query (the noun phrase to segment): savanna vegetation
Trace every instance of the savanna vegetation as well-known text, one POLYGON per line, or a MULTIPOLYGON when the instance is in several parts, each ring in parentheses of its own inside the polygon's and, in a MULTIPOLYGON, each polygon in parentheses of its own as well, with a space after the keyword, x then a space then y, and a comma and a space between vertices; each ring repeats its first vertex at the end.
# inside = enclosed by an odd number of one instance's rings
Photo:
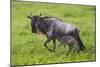
MULTIPOLYGON (((95 19, 95 15, 96 8, 95 6, 91 6, 85 5, 86 6, 80 5, 62 4, 58 4, 44 3, 28 2, 24 2, 12 1, 12 3, 11 8, 12 6, 11 13, 11 65, 26 65, 43 64, 61 63, 74 62, 90 61, 94 61, 96 60, 95 55, 96 51, 95 36, 95 23, 96 23, 95 19), (76 25, 80 30, 80 34, 81 38, 87 49, 86 51, 78 53, 76 53, 73 55, 70 53, 67 57, 66 54, 68 50, 68 47, 64 48, 65 47, 58 47, 59 42, 57 40, 57 44, 56 51, 54 52, 50 52, 44 47, 43 43, 44 43, 46 39, 45 35, 41 34, 35 34, 31 32, 31 25, 30 21, 27 17, 27 16, 31 11, 33 15, 39 15, 39 13, 42 13, 43 16, 51 16, 56 17, 61 19, 66 23, 70 23, 76 25)), ((48 48, 52 48, 52 42, 50 42, 48 46, 50 47, 48 48)))

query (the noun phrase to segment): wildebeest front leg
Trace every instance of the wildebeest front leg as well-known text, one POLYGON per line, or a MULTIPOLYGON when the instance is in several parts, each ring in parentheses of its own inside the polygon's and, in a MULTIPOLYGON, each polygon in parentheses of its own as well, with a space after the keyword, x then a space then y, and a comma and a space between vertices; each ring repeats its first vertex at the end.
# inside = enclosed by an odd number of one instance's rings
POLYGON ((52 49, 48 48, 47 43, 51 41, 51 38, 49 37, 44 44, 44 46, 50 51, 54 51, 52 49))
POLYGON ((55 51, 56 45, 56 39, 53 39, 53 51, 55 51))

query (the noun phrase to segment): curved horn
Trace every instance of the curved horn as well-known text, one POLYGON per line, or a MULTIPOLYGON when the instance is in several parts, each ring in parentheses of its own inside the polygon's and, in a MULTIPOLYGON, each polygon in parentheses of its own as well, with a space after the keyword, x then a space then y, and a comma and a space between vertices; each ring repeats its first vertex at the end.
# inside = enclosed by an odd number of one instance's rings
POLYGON ((30 16, 32 17, 32 12, 30 12, 30 16))
POLYGON ((42 16, 41 12, 39 16, 42 16))
POLYGON ((32 17, 32 13, 30 11, 30 15, 27 15, 27 16, 30 20, 32 17))

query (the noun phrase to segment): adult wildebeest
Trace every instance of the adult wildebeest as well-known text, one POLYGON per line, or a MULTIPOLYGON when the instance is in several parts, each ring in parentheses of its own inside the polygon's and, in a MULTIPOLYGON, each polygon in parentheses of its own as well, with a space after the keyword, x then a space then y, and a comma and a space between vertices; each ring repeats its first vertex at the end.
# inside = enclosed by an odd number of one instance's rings
POLYGON ((56 39, 58 39, 63 36, 68 35, 74 37, 76 41, 77 41, 80 48, 80 50, 84 50, 85 48, 85 47, 82 42, 79 36, 79 30, 73 25, 66 23, 66 24, 61 20, 55 17, 49 17, 45 16, 47 17, 39 16, 35 15, 37 16, 27 16, 31 21, 31 28, 33 33, 36 33, 37 31, 38 30, 42 32, 42 33, 46 35, 47 39, 45 43, 44 44, 45 47, 50 51, 55 51, 56 45, 56 39), (49 48, 48 49, 47 43, 51 41, 52 39, 53 41, 53 50, 49 48))

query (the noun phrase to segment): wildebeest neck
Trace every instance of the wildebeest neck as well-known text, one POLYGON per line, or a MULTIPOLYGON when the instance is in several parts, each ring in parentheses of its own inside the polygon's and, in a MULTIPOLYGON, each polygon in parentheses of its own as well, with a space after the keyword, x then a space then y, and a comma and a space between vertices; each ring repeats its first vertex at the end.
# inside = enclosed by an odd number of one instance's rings
POLYGON ((40 21, 39 22, 38 27, 43 34, 46 34, 51 24, 42 20, 40 21))

